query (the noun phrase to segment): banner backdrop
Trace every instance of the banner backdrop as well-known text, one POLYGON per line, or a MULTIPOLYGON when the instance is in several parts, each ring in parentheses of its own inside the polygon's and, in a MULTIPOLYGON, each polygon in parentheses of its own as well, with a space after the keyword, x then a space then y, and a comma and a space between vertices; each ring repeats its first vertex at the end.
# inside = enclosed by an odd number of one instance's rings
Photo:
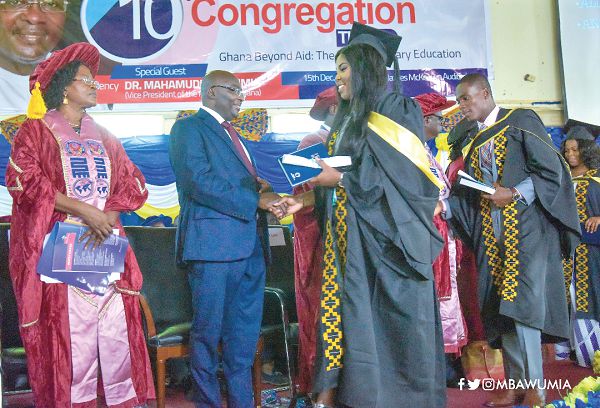
MULTIPOLYGON (((82 0, 69 2, 62 46, 75 41, 87 41, 97 46, 103 56, 101 69, 97 78, 101 84, 98 94, 98 104, 128 110, 172 109, 167 103, 189 104, 199 102, 200 81, 208 70, 223 69, 236 73, 248 93, 246 106, 308 106, 319 92, 335 83, 335 52, 347 43, 352 22, 357 21, 395 32, 403 37, 397 56, 399 60, 404 91, 411 96, 432 90, 449 96, 464 73, 487 72, 488 60, 485 2, 466 0, 417 0, 409 1, 375 0, 326 1, 308 0, 253 1, 247 0, 82 0)), ((4 73, 0 69, 0 82, 4 73)))

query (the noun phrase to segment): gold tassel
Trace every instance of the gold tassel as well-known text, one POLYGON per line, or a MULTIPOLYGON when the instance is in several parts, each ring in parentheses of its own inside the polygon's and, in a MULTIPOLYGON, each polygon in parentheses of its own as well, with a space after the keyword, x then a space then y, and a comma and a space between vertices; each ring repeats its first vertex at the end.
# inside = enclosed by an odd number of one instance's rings
POLYGON ((43 118, 47 110, 41 92, 40 87, 40 83, 36 81, 34 89, 31 92, 31 97, 27 109, 27 117, 31 119, 39 119, 43 118))
POLYGON ((63 105, 68 105, 69 101, 66 94, 65 93, 63 100, 63 105))

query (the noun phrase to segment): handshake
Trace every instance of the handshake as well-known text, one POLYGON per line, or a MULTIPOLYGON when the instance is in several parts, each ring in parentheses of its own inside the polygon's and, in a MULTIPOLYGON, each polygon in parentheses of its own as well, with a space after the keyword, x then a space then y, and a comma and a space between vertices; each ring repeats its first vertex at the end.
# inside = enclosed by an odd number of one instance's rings
POLYGON ((279 219, 281 219, 289 215, 294 214, 304 207, 304 203, 301 195, 295 196, 281 196, 273 192, 264 192, 266 193, 261 193, 259 201, 259 208, 263 209, 272 213, 279 219))
POLYGON ((282 219, 284 217, 295 213, 304 207, 303 195, 293 196, 282 196, 272 191, 272 188, 267 181, 260 178, 257 178, 258 185, 259 199, 258 207, 274 214, 278 219, 282 219))
MULTIPOLYGON (((310 191, 294 196, 287 196, 283 197, 273 192, 271 187, 268 182, 260 178, 257 178, 258 186, 258 191, 260 194, 259 207, 272 213, 279 219, 297 212, 302 208, 314 205, 314 192, 310 191)), ((328 165, 324 161, 317 159, 317 163, 321 166, 322 172, 308 181, 313 186, 334 187, 339 184, 342 179, 343 173, 328 165)))

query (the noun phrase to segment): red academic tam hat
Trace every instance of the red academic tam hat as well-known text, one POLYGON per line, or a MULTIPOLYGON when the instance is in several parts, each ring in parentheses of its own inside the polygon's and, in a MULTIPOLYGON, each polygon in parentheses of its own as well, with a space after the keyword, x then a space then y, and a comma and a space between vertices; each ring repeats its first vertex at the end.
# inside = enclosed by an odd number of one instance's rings
POLYGON ((434 113, 442 111, 456 104, 456 101, 449 100, 445 97, 436 93, 428 93, 415 96, 414 99, 421 107, 424 117, 434 114, 434 113))
POLYGON ((336 87, 334 86, 325 90, 318 94, 313 107, 312 108, 309 113, 312 118, 319 121, 324 121, 326 118, 330 107, 337 104, 337 96, 336 87))
POLYGON ((72 61, 80 61, 89 68, 93 76, 97 74, 100 58, 99 52, 92 44, 82 42, 75 43, 63 49, 54 52, 45 60, 38 64, 34 71, 29 78, 30 91, 34 89, 36 82, 40 82, 40 88, 42 92, 46 89, 56 72, 72 61))

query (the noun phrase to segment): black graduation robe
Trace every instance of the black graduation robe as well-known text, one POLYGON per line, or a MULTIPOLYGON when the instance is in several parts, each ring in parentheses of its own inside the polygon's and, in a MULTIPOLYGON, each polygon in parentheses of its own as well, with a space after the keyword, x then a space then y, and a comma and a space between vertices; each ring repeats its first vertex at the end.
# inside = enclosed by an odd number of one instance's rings
MULTIPOLYGON (((323 281, 320 322, 317 348, 315 393, 337 386, 337 402, 350 407, 444 407, 446 399, 443 343, 439 313, 433 282, 432 264, 442 248, 443 242, 433 224, 433 215, 440 189, 413 162, 371 129, 361 150, 352 155, 353 167, 344 176, 344 189, 336 190, 337 204, 333 204, 333 189, 322 189, 317 204, 325 208, 326 219, 323 234, 325 240, 323 281), (336 211, 345 213, 344 222, 336 221, 336 211)), ((376 109, 383 121, 392 120, 392 127, 400 124, 413 133, 412 138, 398 137, 399 143, 411 143, 423 151, 423 124, 420 110, 412 100, 391 92, 381 99, 376 109)))
MULTIPOLYGON (((594 319, 600 322, 600 246, 596 239, 588 240, 585 233, 582 242, 576 249, 574 257, 574 267, 572 271, 575 288, 575 295, 574 302, 576 319, 594 319)), ((600 216, 600 175, 598 169, 593 169, 580 176, 573 179, 576 184, 575 190, 578 210, 582 230, 587 219, 591 217, 600 216)), ((571 274, 567 274, 567 289, 571 283, 571 274)), ((594 235, 599 236, 600 232, 598 230, 594 235)))
POLYGON ((515 201, 502 209, 502 234, 498 244, 491 229, 489 206, 485 209, 486 200, 480 200, 480 193, 476 190, 455 185, 450 196, 451 222, 465 243, 469 244, 475 252, 479 271, 478 294, 486 336, 493 347, 501 347, 500 335, 514 329, 514 320, 541 330, 545 341, 554 341, 569 337, 569 324, 562 261, 570 256, 579 242, 580 232, 576 209, 575 198, 568 167, 559 153, 554 147, 539 117, 532 110, 518 109, 510 111, 501 108, 496 123, 475 135, 471 143, 463 150, 466 172, 482 181, 477 162, 479 158, 478 148, 494 137, 496 163, 498 167, 499 184, 505 187, 513 187, 528 177, 532 178, 536 199, 529 205, 515 201))

